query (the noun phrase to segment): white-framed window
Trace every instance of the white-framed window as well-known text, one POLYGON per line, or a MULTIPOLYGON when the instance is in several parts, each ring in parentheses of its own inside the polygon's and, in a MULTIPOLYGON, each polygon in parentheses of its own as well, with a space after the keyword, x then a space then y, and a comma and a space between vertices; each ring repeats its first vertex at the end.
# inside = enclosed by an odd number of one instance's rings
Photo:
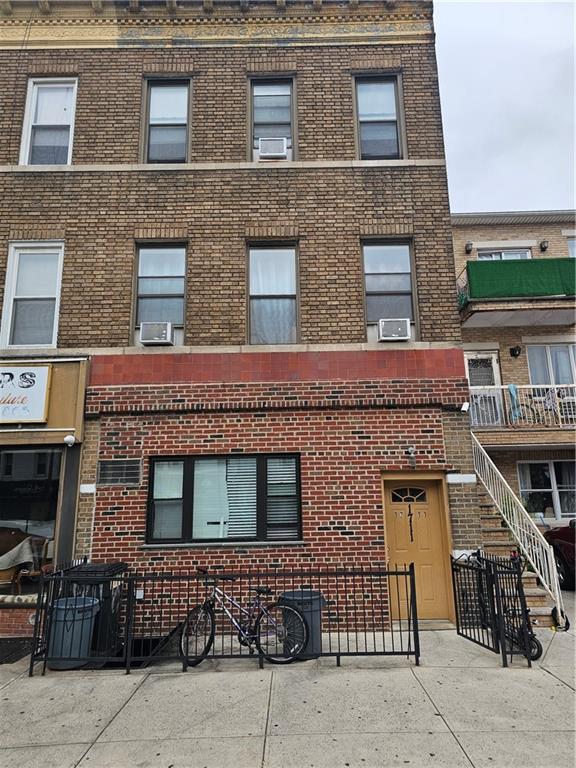
POLYGON ((176 344, 182 344, 184 336, 186 254, 186 245, 147 244, 138 247, 138 268, 136 306, 136 339, 142 322, 170 322, 174 330, 174 339, 176 344))
POLYGON ((358 142, 361 159, 396 159, 402 156, 399 126, 398 80, 397 76, 385 77, 366 76, 356 78, 356 99, 358 142))
POLYGON ((190 80, 177 80, 165 79, 148 82, 148 116, 146 162, 151 163, 185 163, 188 159, 188 147, 190 88, 190 80))
POLYGON ((518 472, 520 492, 523 503, 528 512, 536 518, 568 519, 576 516, 576 464, 572 461, 558 460, 552 461, 518 462, 518 472))
POLYGON ((494 261, 511 260, 526 260, 531 258, 531 250, 526 248, 514 249, 482 250, 478 250, 477 259, 480 260, 490 260, 494 261))
POLYGON ((534 385, 546 384, 555 385, 567 385, 576 383, 576 344, 555 344, 551 345, 527 345, 527 353, 530 381, 534 385))
MULTIPOLYGON (((282 141, 286 152, 286 160, 293 160, 293 82, 290 78, 277 80, 258 79, 251 82, 252 98, 252 158, 255 162, 260 159, 261 138, 265 142, 262 151, 267 147, 268 151, 277 151, 282 155, 282 141)), ((282 159, 279 155, 276 159, 282 159)))
POLYGON ((569 257, 576 258, 576 237, 567 237, 568 245, 569 257))
POLYGON ((4 347, 12 346, 21 347, 55 347, 57 343, 58 324, 64 249, 63 242, 18 242, 10 245, 0 333, 0 345, 4 347))
POLYGON ((20 165, 66 165, 71 163, 72 153, 77 83, 76 78, 34 78, 29 80, 20 156, 20 165))

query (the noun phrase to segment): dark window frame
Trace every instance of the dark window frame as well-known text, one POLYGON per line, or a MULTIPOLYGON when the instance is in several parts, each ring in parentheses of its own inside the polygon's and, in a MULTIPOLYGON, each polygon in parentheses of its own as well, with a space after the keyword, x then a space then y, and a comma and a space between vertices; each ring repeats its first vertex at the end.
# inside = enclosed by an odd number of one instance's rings
MULTIPOLYGON (((172 164, 176 165, 190 162, 191 111, 192 97, 192 81, 190 77, 145 77, 145 103, 144 126, 144 143, 143 160, 145 164, 172 164), (169 160, 163 159, 155 160, 149 158, 151 125, 150 114, 151 91, 153 87, 169 87, 179 85, 186 86, 187 90, 185 156, 185 160, 169 160)), ((162 124, 163 127, 181 127, 182 123, 162 124)))
MULTIPOLYGON (((159 279, 166 278, 183 279, 184 283, 182 296, 183 302, 183 319, 182 324, 178 324, 172 323, 173 329, 184 329, 186 325, 187 295, 188 241, 145 240, 141 240, 135 242, 135 263, 133 311, 133 327, 135 331, 141 327, 138 321, 139 315, 139 300, 149 298, 179 298, 181 294, 140 294, 140 254, 141 250, 148 248, 155 249, 161 249, 180 248, 184 250, 184 271, 183 275, 173 276, 159 276, 155 278, 152 276, 145 276, 144 279, 159 279)), ((144 321, 147 322, 163 322, 161 321, 144 321)))
POLYGON ((263 454, 239 453, 160 456, 150 457, 148 469, 148 492, 146 522, 146 544, 180 544, 201 545, 260 542, 282 545, 283 541, 266 538, 267 527, 267 459, 272 458, 295 458, 296 478, 296 496, 298 520, 297 538, 288 540, 291 543, 302 540, 301 456, 297 453, 289 452, 287 453, 267 453, 263 454), (257 490, 256 513, 256 525, 257 533, 255 537, 206 538, 194 539, 192 535, 193 528, 194 466, 196 460, 217 459, 221 458, 256 458, 256 486, 257 490), (182 535, 178 538, 154 538, 152 534, 154 527, 154 466, 162 462, 183 462, 182 521, 182 535))
POLYGON ((361 253, 364 295, 365 315, 365 325, 377 325, 378 321, 369 320, 368 315, 368 296, 394 296, 409 295, 411 299, 412 317, 410 322, 417 333, 418 325, 417 289, 413 247, 413 242, 405 238, 403 239, 365 239, 361 240, 361 253), (409 273, 366 273, 364 250, 365 246, 375 246, 408 246, 409 254, 410 269, 409 273), (410 291, 405 290, 377 291, 368 291, 366 284, 366 277, 374 275, 384 275, 387 274, 410 274, 410 291))
POLYGON ((286 74, 279 71, 277 75, 271 74, 251 74, 248 80, 249 108, 249 134, 248 139, 249 161, 255 162, 258 161, 258 149, 254 148, 255 138, 255 128, 254 111, 255 107, 254 96, 254 87, 257 85, 268 85, 289 83, 290 87, 290 131, 291 135, 290 146, 287 145, 288 153, 291 153, 291 161, 296 160, 297 141, 296 130, 296 77, 292 74, 286 74))
POLYGON ((398 160, 405 159, 406 155, 402 106, 402 89, 400 73, 367 73, 354 75, 354 97, 357 146, 358 157, 362 160, 398 160), (358 93, 358 84, 372 82, 392 83, 394 87, 396 114, 396 120, 370 121, 362 120, 360 115, 358 93), (378 122, 393 123, 396 127, 397 153, 393 155, 388 154, 375 156, 365 157, 362 152, 361 127, 362 123, 369 123, 378 122))

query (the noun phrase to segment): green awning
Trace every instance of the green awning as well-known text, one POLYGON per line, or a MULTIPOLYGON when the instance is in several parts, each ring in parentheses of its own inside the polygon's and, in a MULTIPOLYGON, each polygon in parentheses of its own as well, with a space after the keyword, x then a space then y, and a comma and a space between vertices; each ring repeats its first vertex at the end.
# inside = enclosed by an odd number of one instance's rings
POLYGON ((471 261, 467 263, 468 295, 470 300, 491 299, 514 297, 571 296, 576 295, 576 258, 540 258, 529 260, 490 261, 471 261))

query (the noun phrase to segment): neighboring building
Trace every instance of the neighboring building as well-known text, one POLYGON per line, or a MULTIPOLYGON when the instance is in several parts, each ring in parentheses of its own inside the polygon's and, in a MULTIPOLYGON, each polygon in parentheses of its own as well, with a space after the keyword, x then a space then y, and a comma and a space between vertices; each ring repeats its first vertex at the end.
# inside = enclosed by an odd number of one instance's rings
MULTIPOLYGON (((576 514, 576 466, 574 462, 574 442, 576 422, 576 346, 575 329, 576 255, 574 247, 576 234, 575 211, 562 211, 452 214, 452 225, 465 358, 471 393, 471 425, 473 431, 535 522, 541 526, 567 524, 576 514)), ((485 529, 493 530, 494 519, 485 507, 485 529)), ((499 534, 499 542, 491 541, 493 547, 509 548, 509 541, 499 534)))
MULTIPOLYGON (((1 526, 34 541, 55 538, 53 558, 121 559, 145 569, 376 564, 416 561, 421 618, 453 617, 448 553, 480 544, 480 525, 468 417, 460 408, 468 398, 455 284, 431 2, 298 1, 242 2, 51 2, 4 2, 0 30, 0 267, 2 380, 7 399, 1 418, 1 526), (35 382, 36 399, 25 402, 18 382, 35 382), (80 411, 87 368, 84 420, 80 411), (160 345, 143 346, 140 334, 160 345)), ((0 631, 23 631, 14 608, 0 612, 0 631)))

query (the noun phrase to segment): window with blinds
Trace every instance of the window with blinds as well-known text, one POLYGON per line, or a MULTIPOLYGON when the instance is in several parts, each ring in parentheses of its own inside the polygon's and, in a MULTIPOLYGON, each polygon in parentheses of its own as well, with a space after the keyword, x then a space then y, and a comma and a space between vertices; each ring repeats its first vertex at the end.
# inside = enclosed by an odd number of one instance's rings
POLYGON ((294 455, 274 455, 270 456, 191 457, 181 459, 154 459, 150 475, 152 483, 148 525, 148 542, 215 542, 225 540, 250 541, 270 540, 279 542, 300 539, 300 521, 299 457, 294 455))

